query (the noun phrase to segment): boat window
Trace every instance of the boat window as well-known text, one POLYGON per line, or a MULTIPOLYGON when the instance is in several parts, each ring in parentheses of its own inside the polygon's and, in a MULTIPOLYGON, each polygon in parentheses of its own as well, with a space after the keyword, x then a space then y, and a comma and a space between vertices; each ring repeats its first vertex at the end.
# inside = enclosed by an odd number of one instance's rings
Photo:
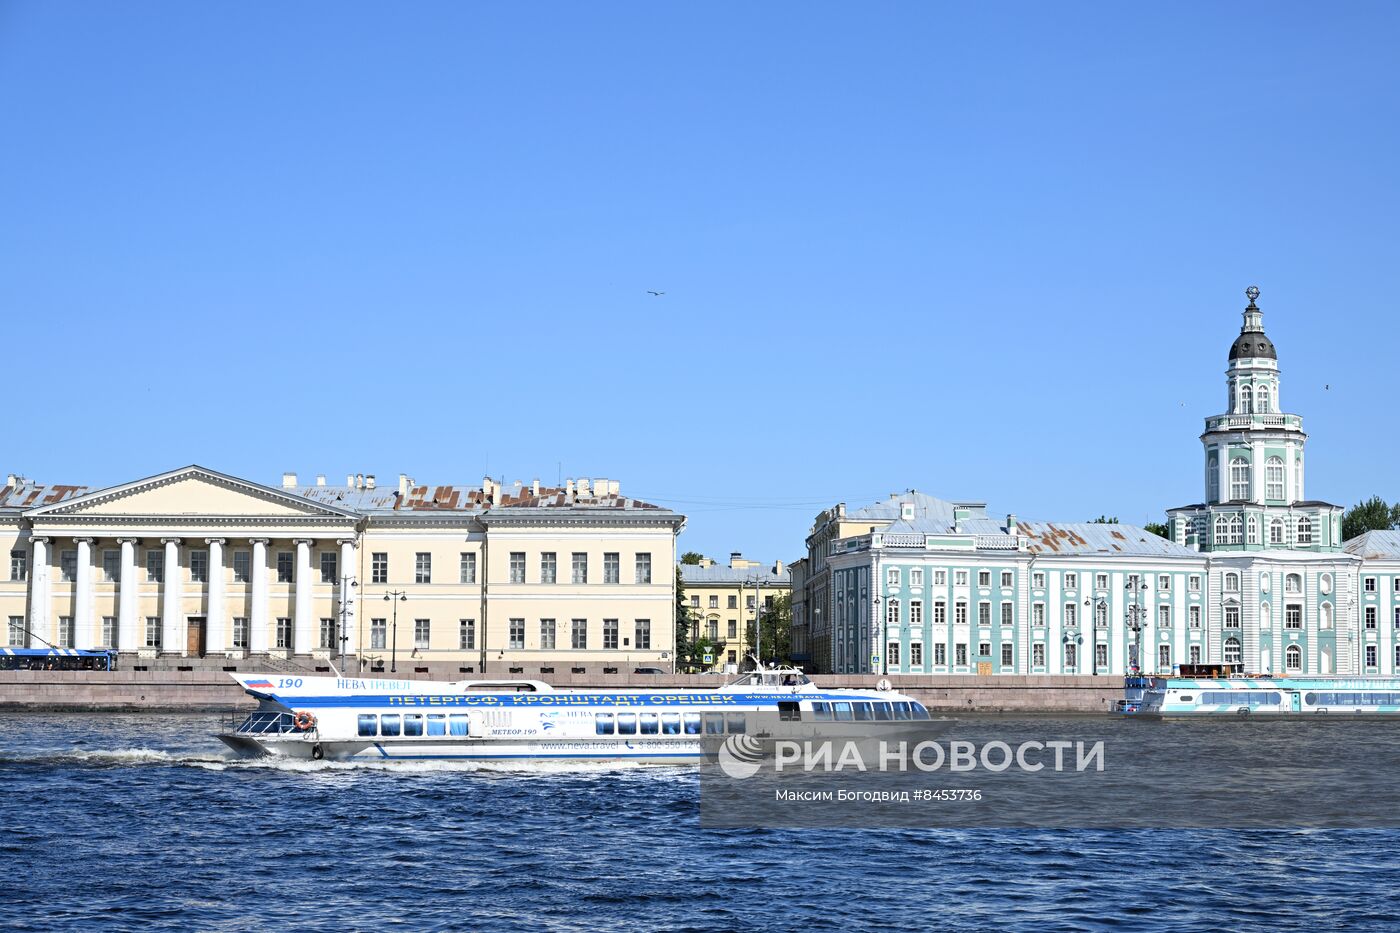
POLYGON ((1268 695, 1268 702, 1274 704, 1279 704, 1281 701, 1281 693, 1277 692, 1270 692, 1268 695))
POLYGON ((358 736, 376 736, 378 729, 378 716, 375 714, 358 714, 358 736))
POLYGON ((910 708, 910 703, 906 701, 895 702, 895 719, 903 721, 912 719, 912 714, 910 708))
POLYGON ((1317 694, 1310 692, 1304 695, 1304 702, 1309 705, 1316 704, 1317 694))
POLYGON ((834 712, 834 719, 840 721, 850 721, 852 718, 851 703, 846 701, 839 701, 832 704, 834 712))
POLYGON ((893 719, 893 712, 892 703, 887 701, 874 704, 874 718, 878 721, 889 721, 893 719))
POLYGON ((1193 695, 1182 695, 1178 697, 1179 702, 1186 703, 1190 703, 1194 701, 1193 695))
POLYGON ((685 734, 690 735, 696 735, 701 734, 701 714, 697 713, 685 713, 683 716, 685 734))
POLYGON ((917 720, 928 720, 931 718, 926 708, 918 703, 916 702, 911 704, 913 712, 913 718, 917 720))
POLYGON ((617 716, 617 733, 629 735, 636 734, 637 728, 637 715, 634 713, 619 713, 617 716))
POLYGON ((800 705, 796 702, 784 702, 780 701, 778 705, 780 721, 801 721, 801 716, 800 705))
POLYGON ((398 714, 386 715, 381 716, 381 735, 388 736, 398 736, 400 733, 400 717, 398 714))
POLYGON ((656 713, 642 713, 640 716, 640 734, 657 734, 658 730, 658 717, 656 713))
POLYGON ((722 734, 724 731, 723 714, 718 712, 705 713, 705 733, 710 735, 717 734, 722 734))
POLYGON ((446 732, 446 719, 445 714, 427 714, 427 734, 430 736, 443 736, 446 732))
POLYGON ((874 718, 870 703, 862 703, 853 703, 854 718, 858 721, 869 721, 874 718))
POLYGON ((661 717, 661 730, 662 734, 675 735, 680 733, 680 713, 664 713, 661 717))
POLYGON ((596 734, 601 735, 610 735, 614 733, 614 725, 613 714, 609 713, 597 713, 595 716, 595 726, 596 734))
POLYGON ((728 732, 732 733, 741 734, 746 732, 746 721, 744 713, 729 713, 727 718, 728 732))
POLYGON ((404 714, 404 736, 422 736, 424 727, 422 714, 404 714))
POLYGON ((453 714, 449 716, 449 734, 455 736, 467 736, 469 733, 468 718, 467 714, 453 714))
POLYGON ((813 719, 820 721, 830 720, 830 713, 829 704, 821 701, 812 702, 813 719))

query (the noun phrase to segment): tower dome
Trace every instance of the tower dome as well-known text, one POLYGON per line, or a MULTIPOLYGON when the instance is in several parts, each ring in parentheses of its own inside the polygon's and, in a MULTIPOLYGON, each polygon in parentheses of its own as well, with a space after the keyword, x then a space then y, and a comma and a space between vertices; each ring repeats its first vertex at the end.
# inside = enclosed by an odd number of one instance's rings
POLYGON ((1232 344, 1229 354, 1229 360, 1256 358, 1277 360, 1276 350, 1272 342, 1263 331, 1261 310, 1257 307, 1256 300, 1259 294, 1258 287, 1252 286, 1245 291, 1250 302, 1243 313, 1244 321, 1240 334, 1232 344))

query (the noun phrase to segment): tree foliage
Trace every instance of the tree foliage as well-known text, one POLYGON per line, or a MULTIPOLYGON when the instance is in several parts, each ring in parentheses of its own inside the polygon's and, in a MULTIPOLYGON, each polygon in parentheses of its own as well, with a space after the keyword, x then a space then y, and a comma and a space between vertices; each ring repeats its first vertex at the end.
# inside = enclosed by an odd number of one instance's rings
POLYGON ((1098 518, 1090 520, 1090 523, 1109 524, 1118 524, 1119 520, 1116 516, 1112 517, 1107 517, 1101 514, 1098 518))
POLYGON ((1400 527, 1400 502, 1391 505, 1379 496, 1373 496, 1369 499, 1358 503, 1344 513, 1342 524, 1342 540, 1349 540, 1371 530, 1388 530, 1400 527))
MULTIPOLYGON (((791 663, 792 606, 790 592, 774 597, 771 605, 764 607, 759 614, 759 622, 761 638, 758 644, 761 661, 765 664, 775 663, 786 665, 791 663)), ((748 623, 747 630, 749 644, 754 645, 754 623, 748 623)))
POLYGON ((680 557, 680 563, 686 565, 699 565, 703 559, 703 555, 698 552, 692 551, 687 551, 680 557))
POLYGON ((1148 522, 1142 528, 1152 534, 1162 538, 1170 538, 1169 526, 1166 523, 1148 522))

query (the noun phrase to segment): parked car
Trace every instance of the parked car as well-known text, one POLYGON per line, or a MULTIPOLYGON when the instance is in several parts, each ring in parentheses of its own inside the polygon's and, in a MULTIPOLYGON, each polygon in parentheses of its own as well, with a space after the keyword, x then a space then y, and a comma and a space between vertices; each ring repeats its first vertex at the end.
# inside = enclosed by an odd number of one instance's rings
POLYGON ((666 675, 668 672, 660 668, 652 667, 636 667, 633 672, 634 674, 649 675, 666 675))

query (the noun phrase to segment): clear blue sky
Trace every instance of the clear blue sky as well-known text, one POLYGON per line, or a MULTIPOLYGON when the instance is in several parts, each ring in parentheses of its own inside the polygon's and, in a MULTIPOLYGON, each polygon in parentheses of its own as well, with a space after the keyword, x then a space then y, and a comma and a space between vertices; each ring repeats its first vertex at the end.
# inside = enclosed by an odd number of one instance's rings
POLYGON ((691 516, 682 548, 793 559, 816 510, 841 499, 855 505, 909 486, 1032 518, 1080 521, 1107 512, 1139 523, 1201 496, 1200 420, 1224 406, 1223 372, 1248 285, 1256 282, 1283 371, 1283 407, 1308 419, 1308 495, 1348 504, 1373 492, 1400 499, 1400 431, 1395 430, 1400 6, 1390 3, 1303 4, 593 3, 81 3, 0 1, 0 299, 7 397, 0 467, 46 481, 107 485, 194 462, 275 485, 282 471, 408 473, 425 483, 602 475, 691 516))

